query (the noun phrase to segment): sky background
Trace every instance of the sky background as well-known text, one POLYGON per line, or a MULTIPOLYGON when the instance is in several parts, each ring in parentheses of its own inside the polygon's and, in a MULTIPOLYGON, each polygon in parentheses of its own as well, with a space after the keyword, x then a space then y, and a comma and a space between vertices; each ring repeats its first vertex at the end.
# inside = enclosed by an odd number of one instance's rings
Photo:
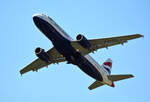
POLYGON ((150 81, 149 77, 150 69, 149 63, 150 59, 150 0, 0 0, 0 48, 1 46, 0 55, 0 102, 150 102, 150 81), (123 46, 119 45, 111 47, 108 49, 100 49, 94 54, 90 54, 93 58, 101 64, 108 58, 112 58, 113 62, 112 74, 132 74, 136 77, 134 78, 114 83, 117 87, 113 88, 107 86, 103 86, 92 91, 88 90, 88 86, 94 82, 94 80, 85 74, 77 67, 73 65, 69 65, 64 62, 57 65, 51 65, 47 68, 43 68, 37 72, 29 72, 21 77, 19 71, 36 58, 34 51, 37 46, 47 50, 54 46, 36 27, 33 22, 32 17, 34 13, 43 13, 48 15, 52 18, 74 39, 79 33, 83 34, 90 39, 125 35, 139 33, 144 35, 144 38, 137 39, 130 41, 123 46))

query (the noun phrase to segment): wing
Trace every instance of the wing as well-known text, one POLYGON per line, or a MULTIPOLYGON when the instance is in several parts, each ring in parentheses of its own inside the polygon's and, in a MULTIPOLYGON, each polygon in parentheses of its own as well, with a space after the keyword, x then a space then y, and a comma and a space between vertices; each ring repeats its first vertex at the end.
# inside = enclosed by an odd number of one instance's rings
POLYGON ((105 38, 95 39, 87 40, 90 42, 91 46, 91 47, 87 49, 82 47, 78 42, 79 41, 74 41, 71 43, 73 47, 83 55, 86 55, 97 50, 101 48, 108 48, 108 47, 120 44, 124 44, 125 43, 129 40, 130 40, 134 39, 139 38, 144 36, 139 34, 134 34, 132 35, 121 36, 115 37, 105 38))
POLYGON ((20 73, 21 75, 27 72, 32 71, 37 71, 39 69, 49 65, 49 64, 62 62, 66 60, 65 59, 54 47, 49 50, 47 52, 51 60, 52 61, 47 64, 43 61, 38 58, 30 64, 25 67, 21 70, 20 69, 20 73))
POLYGON ((104 84, 99 81, 96 81, 87 88, 90 90, 91 90, 101 86, 104 85, 104 84))
POLYGON ((134 77, 134 76, 130 74, 125 74, 127 75, 111 75, 107 77, 112 81, 117 81, 125 79, 134 77))

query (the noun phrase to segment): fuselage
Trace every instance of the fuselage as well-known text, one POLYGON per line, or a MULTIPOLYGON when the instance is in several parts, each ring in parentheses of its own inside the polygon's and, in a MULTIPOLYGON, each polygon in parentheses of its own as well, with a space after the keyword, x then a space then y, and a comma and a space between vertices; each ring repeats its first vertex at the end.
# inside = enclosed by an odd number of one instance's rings
POLYGON ((33 20, 35 24, 39 29, 48 39, 52 41, 52 43, 57 51, 65 57, 69 64, 70 63, 76 65, 84 72, 93 78, 99 81, 103 81, 107 80, 107 72, 106 72, 101 69, 99 64, 93 59, 88 55, 84 56, 81 55, 76 49, 72 47, 71 42, 73 39, 69 36, 68 36, 66 32, 61 28, 49 17, 43 14, 37 14, 33 15, 33 20))

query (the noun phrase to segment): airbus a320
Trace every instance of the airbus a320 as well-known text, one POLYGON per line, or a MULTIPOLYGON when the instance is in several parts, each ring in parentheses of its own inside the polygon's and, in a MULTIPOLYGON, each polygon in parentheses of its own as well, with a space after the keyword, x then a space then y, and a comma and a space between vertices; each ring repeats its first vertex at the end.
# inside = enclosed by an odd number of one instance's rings
POLYGON ((137 38, 143 37, 143 35, 139 34, 134 34, 130 35, 113 37, 96 39, 87 39, 84 35, 80 34, 77 35, 76 40, 74 40, 53 20, 48 16, 43 14, 34 14, 33 16, 33 20, 37 28, 51 41, 54 46, 55 47, 53 47, 47 51, 39 47, 35 48, 35 53, 38 58, 30 64, 23 68, 20 72, 21 75, 27 72, 32 71, 37 71, 41 68, 46 67, 51 64, 56 63, 67 61, 67 64, 72 64, 77 66, 84 72, 91 77, 95 79, 95 82, 88 87, 91 90, 103 85, 107 85, 113 87, 115 86, 113 81, 118 81, 123 79, 132 78, 133 76, 134 75, 130 74, 111 75, 112 61, 109 57, 102 65, 100 65, 89 55, 88 54, 102 48, 107 48, 114 45, 123 44, 130 40, 137 38))

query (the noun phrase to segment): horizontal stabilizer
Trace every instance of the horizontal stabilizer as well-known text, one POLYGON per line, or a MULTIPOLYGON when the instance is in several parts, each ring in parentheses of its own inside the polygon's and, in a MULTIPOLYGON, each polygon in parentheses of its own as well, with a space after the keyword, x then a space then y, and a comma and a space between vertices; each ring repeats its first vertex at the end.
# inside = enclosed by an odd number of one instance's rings
POLYGON ((125 79, 135 77, 131 74, 126 74, 124 75, 112 75, 108 76, 109 80, 113 81, 117 81, 125 79))
MULTIPOLYGON (((109 80, 113 81, 112 82, 121 80, 134 77, 134 76, 130 74, 127 74, 123 75, 110 75, 108 76, 109 80)), ((101 86, 104 85, 103 83, 99 81, 96 81, 87 88, 90 90, 91 90, 101 86)))
POLYGON ((91 90, 101 86, 104 85, 103 83, 99 81, 96 81, 87 88, 90 90, 91 90))

